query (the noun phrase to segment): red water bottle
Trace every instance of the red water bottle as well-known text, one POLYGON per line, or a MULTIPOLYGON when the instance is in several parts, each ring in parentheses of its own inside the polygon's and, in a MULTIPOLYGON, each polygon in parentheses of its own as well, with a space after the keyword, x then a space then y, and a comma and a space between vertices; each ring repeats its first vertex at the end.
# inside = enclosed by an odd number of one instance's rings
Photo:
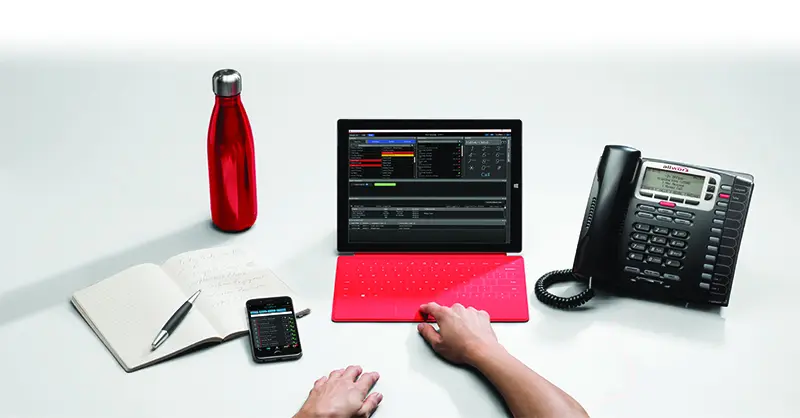
POLYGON ((207 148, 211 214, 213 223, 218 229, 228 232, 240 232, 248 229, 255 223, 257 215, 257 196, 255 166, 254 144, 251 126, 240 96, 242 84, 241 74, 229 68, 215 72, 212 78, 213 91, 216 97, 208 133, 207 148))

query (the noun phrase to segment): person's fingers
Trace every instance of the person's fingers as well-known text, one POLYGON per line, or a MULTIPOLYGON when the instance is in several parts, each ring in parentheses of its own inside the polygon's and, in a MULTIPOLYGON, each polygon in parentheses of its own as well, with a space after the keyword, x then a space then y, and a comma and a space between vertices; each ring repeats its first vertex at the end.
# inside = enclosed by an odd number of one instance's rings
POLYGON ((348 367, 347 367, 344 372, 343 371, 342 377, 349 380, 355 381, 362 372, 363 371, 361 367, 356 365, 352 365, 348 367))
POLYGON ((325 384, 327 382, 328 378, 327 376, 322 376, 324 377, 321 377, 314 382, 314 388, 318 388, 325 384))
POLYGON ((377 408, 379 404, 383 399, 383 395, 377 392, 369 395, 364 401, 357 414, 358 417, 362 417, 366 418, 371 416, 377 408))
POLYGON ((420 313, 427 315, 432 315, 438 319, 445 311, 447 309, 434 302, 429 302, 431 303, 424 304, 420 306, 420 313))
POLYGON ((483 310, 478 311, 478 312, 480 316, 485 318, 488 319, 490 318, 490 316, 487 311, 483 310))
POLYGON ((356 383, 356 387, 360 390, 365 398, 377 382, 380 376, 377 372, 369 372, 361 375, 361 376, 356 383))
POLYGON ((341 377, 344 371, 343 369, 339 369, 332 371, 329 375, 329 379, 331 379, 341 377))
POLYGON ((466 309, 469 311, 475 313, 477 313, 477 309, 472 306, 470 306, 466 309))
POLYGON ((465 310, 464 306, 463 305, 459 303, 456 303, 451 306, 451 308, 452 310, 460 312, 465 310))
POLYGON ((420 323, 418 326, 418 330, 422 336, 431 346, 435 346, 441 343, 442 339, 441 335, 434 328, 431 324, 425 323, 420 323))

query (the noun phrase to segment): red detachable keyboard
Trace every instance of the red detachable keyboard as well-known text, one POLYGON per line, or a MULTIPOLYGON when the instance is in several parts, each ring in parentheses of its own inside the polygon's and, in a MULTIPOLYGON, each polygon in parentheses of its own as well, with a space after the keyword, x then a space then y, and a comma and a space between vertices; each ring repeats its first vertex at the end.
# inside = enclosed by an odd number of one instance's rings
POLYGON ((481 254, 477 255, 366 255, 340 256, 337 263, 332 314, 332 320, 338 322, 415 322, 424 320, 419 312, 419 305, 430 302, 436 302, 444 306, 460 303, 465 306, 487 311, 493 322, 526 322, 529 318, 524 266, 524 259, 520 256, 492 255, 481 254))

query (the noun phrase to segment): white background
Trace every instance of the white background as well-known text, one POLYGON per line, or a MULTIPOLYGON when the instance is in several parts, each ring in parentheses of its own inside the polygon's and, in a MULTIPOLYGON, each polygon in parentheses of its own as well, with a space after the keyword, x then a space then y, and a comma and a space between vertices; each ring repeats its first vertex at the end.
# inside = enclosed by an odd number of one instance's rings
POLYGON ((476 376, 443 363, 429 353, 410 324, 330 324, 330 300, 335 262, 335 121, 342 117, 522 118, 524 125, 525 249, 529 286, 547 270, 569 267, 594 165, 605 143, 621 143, 640 148, 645 155, 750 172, 757 180, 730 308, 715 314, 615 298, 597 300, 597 309, 579 313, 553 312, 532 299, 530 323, 497 325, 498 337, 512 352, 577 398, 594 417, 787 417, 796 415, 798 362, 796 358, 797 274, 791 267, 798 228, 792 224, 796 184, 796 139, 800 134, 800 67, 795 10, 772 2, 675 2, 654 7, 635 2, 560 3, 546 8, 508 2, 290 2, 134 2, 5 2, 0 12, 0 216, 5 226, 0 251, 0 416, 289 416, 300 406, 314 378, 354 362, 383 375, 377 389, 386 395, 378 416, 504 416, 499 401, 476 376), (300 362, 257 367, 250 363, 243 339, 132 374, 125 374, 67 303, 70 293, 137 262, 161 261, 178 252, 227 242, 251 246, 297 291, 313 301, 314 313, 299 324, 306 355, 300 362), (208 228, 205 138, 212 102, 210 74, 222 67, 237 68, 244 76, 244 99, 257 140, 260 216, 256 227, 242 236, 219 235, 208 228))

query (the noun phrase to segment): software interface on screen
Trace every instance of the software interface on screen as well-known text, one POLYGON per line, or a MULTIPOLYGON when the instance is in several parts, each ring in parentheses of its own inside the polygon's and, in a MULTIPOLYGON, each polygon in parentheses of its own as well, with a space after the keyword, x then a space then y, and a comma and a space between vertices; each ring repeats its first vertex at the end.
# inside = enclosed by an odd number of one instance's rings
POLYGON ((405 130, 349 130, 349 139, 349 228, 348 235, 350 243, 422 243, 429 244, 462 243, 503 244, 511 241, 509 221, 511 183, 509 166, 512 162, 510 129, 405 130))
POLYGON ((258 350, 263 350, 267 352, 279 349, 294 348, 299 347, 299 341, 296 326, 295 313, 292 311, 291 304, 287 303, 280 303, 266 304, 258 309, 254 309, 249 311, 252 332, 251 336, 254 346, 258 350))

